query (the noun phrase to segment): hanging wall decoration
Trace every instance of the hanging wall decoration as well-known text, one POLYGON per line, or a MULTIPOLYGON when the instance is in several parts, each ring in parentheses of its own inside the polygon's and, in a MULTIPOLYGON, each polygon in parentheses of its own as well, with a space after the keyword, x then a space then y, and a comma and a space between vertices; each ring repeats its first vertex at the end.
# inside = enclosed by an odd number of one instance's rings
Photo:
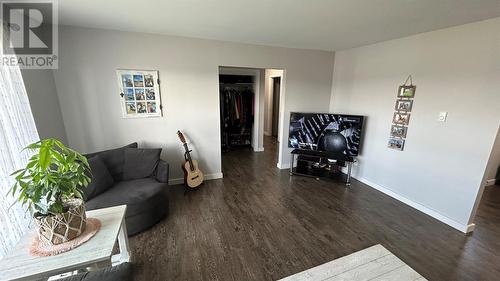
POLYGON ((389 134, 393 137, 400 138, 406 138, 407 131, 407 127, 404 126, 392 125, 391 129, 391 133, 389 134))
POLYGON ((404 148, 410 117, 410 112, 412 111, 413 103, 413 99, 415 95, 416 87, 412 82, 412 78, 410 74, 404 83, 404 84, 398 87, 397 98, 395 107, 395 111, 393 117, 393 124, 391 128, 390 137, 388 143, 389 148, 402 151, 404 148))
POLYGON ((395 112, 393 116, 393 123, 395 124, 404 125, 408 125, 410 116, 411 115, 405 112, 395 112))
POLYGON ((405 140, 400 138, 389 138, 388 147, 393 149, 402 151, 404 148, 404 146, 405 140))
POLYGON ((158 71, 140 70, 131 70, 119 69, 117 72, 117 76, 121 101, 122 114, 124 118, 162 117, 162 109, 159 84, 159 78, 158 71))
POLYGON ((399 86, 398 95, 398 97, 403 98, 413 98, 415 94, 416 86, 412 85, 401 85, 403 86, 399 86))
POLYGON ((400 111, 411 112, 412 107, 413 103, 413 101, 411 100, 397 100, 396 103, 395 109, 396 111, 400 111))

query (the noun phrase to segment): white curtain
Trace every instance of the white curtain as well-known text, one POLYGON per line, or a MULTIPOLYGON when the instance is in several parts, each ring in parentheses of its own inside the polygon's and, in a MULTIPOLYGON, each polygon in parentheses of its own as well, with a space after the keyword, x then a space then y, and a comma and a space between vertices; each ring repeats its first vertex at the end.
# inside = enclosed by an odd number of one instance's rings
POLYGON ((28 144, 38 141, 39 137, 36 129, 28 98, 21 74, 20 69, 16 67, 9 68, 4 66, 0 66, 0 258, 6 255, 15 245, 28 227, 31 217, 9 192, 14 180, 9 176, 12 172, 25 166, 30 156, 27 152, 20 152, 28 144))

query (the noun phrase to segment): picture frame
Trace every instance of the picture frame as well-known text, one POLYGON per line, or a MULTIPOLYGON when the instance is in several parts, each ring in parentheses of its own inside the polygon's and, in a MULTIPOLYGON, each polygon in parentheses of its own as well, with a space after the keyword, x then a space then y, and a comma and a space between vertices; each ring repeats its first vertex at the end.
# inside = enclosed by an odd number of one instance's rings
POLYGON ((159 72, 155 70, 116 69, 116 71, 121 105, 123 118, 141 118, 162 117, 162 107, 159 83, 159 72))
POLYGON ((415 96, 416 86, 414 85, 400 85, 398 89, 398 94, 397 96, 401 98, 412 98, 415 96))
POLYGON ((410 115, 409 113, 395 112, 393 116, 393 122, 394 124, 403 125, 408 125, 409 123, 410 115))
POLYGON ((402 151, 403 150, 405 145, 405 141, 404 139, 396 138, 389 138, 388 143, 388 148, 390 148, 396 150, 402 151))
POLYGON ((396 125, 392 125, 391 128, 391 134, 390 132, 391 137, 402 138, 406 138, 407 132, 408 127, 396 125))
POLYGON ((402 111, 411 112, 413 104, 413 100, 405 100, 399 99, 396 101, 395 110, 398 111, 402 111))

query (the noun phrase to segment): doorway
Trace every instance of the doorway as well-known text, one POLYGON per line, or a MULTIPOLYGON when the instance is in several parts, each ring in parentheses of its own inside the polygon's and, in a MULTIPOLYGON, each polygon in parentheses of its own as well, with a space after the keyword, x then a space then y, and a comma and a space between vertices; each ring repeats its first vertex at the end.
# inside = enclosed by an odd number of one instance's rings
POLYGON ((220 121, 221 146, 222 152, 226 152, 237 149, 250 149, 254 151, 263 151, 262 138, 262 126, 259 121, 259 116, 260 112, 259 109, 259 96, 263 91, 263 85, 259 82, 263 80, 263 70, 258 69, 235 67, 221 67, 219 69, 220 121))
MULTIPOLYGON (((280 163, 280 159, 283 148, 279 143, 284 131, 283 126, 285 102, 285 85, 286 83, 285 70, 281 69, 267 69, 251 68, 231 66, 219 66, 220 122, 220 143, 222 150, 221 163, 224 164, 224 155, 226 155, 234 148, 241 152, 255 153, 256 158, 258 154, 254 152, 263 152, 270 155, 272 154, 276 161, 278 168, 282 168, 280 163), (249 90, 253 90, 253 101, 252 108, 253 112, 251 128, 251 142, 249 146, 247 137, 243 143, 243 146, 229 148, 224 146, 224 142, 228 143, 226 137, 225 132, 227 123, 224 114, 227 114, 226 99, 222 94, 223 90, 227 87, 231 88, 236 83, 225 83, 220 79, 224 76, 240 76, 239 80, 236 81, 237 87, 249 90), (252 80, 248 81, 249 75, 252 80)), ((249 127, 247 124, 243 130, 248 136, 249 127)), ((238 107, 231 107, 232 109, 240 107, 237 102, 238 107)))
POLYGON ((480 189, 477 196, 473 211, 469 220, 469 226, 473 227, 478 224, 483 226, 494 225, 495 219, 496 218, 500 217, 500 126, 498 127, 495 139, 494 139, 490 154, 483 177, 480 189))
POLYGON ((283 133, 283 126, 284 94, 284 70, 280 69, 265 69, 265 91, 264 114, 264 136, 265 151, 273 156, 277 161, 278 168, 279 158, 279 151, 282 147, 281 142, 281 136, 283 133))
POLYGON ((279 127, 279 113, 280 97, 281 81, 281 77, 277 76, 279 77, 272 77, 272 88, 273 90, 272 94, 273 98, 272 105, 272 130, 271 134, 274 138, 278 139, 279 127))
POLYGON ((220 97, 221 143, 223 152, 252 146, 254 119, 254 115, 253 108, 255 92, 254 85, 254 77, 249 75, 229 75, 219 74, 220 92, 220 97))

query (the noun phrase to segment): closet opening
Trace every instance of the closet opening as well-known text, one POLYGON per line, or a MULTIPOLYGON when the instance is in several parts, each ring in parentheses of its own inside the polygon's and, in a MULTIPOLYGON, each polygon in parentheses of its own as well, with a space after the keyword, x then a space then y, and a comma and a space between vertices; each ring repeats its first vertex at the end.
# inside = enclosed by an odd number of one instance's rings
POLYGON ((250 148, 254 146, 253 139, 254 131, 255 109, 255 95, 256 91, 255 87, 256 77, 251 75, 231 74, 219 74, 220 103, 221 137, 222 153, 239 149, 250 148))

